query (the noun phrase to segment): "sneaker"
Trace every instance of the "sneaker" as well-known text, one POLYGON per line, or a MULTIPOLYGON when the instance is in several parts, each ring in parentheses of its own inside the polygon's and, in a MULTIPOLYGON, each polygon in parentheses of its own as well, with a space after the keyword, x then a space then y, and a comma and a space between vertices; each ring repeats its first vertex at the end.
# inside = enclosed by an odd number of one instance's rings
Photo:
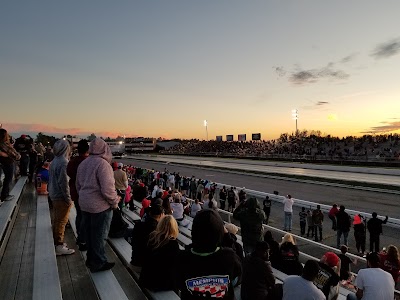
POLYGON ((64 255, 69 255, 75 253, 75 250, 74 249, 70 249, 65 245, 57 245, 55 251, 57 256, 64 255))
POLYGON ((114 267, 115 263, 113 262, 106 262, 103 266, 98 269, 90 269, 92 273, 104 271, 109 270, 114 267))
POLYGON ((2 200, 5 201, 9 201, 13 200, 15 196, 13 195, 8 195, 7 197, 2 200))

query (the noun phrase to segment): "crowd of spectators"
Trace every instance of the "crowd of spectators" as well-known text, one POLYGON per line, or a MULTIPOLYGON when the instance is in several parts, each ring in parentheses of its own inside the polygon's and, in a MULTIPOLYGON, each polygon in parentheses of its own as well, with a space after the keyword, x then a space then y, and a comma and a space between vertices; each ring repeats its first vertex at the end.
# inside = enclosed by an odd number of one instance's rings
POLYGON ((369 160, 395 160, 399 159, 400 153, 400 135, 396 134, 384 135, 365 135, 361 137, 353 137, 353 136, 341 138, 329 136, 323 136, 318 132, 310 132, 304 131, 297 134, 282 134, 279 139, 264 141, 215 141, 185 140, 169 149, 162 152, 166 153, 198 155, 205 155, 251 157, 292 158, 315 160, 315 159, 324 160, 358 160, 362 161, 369 160))

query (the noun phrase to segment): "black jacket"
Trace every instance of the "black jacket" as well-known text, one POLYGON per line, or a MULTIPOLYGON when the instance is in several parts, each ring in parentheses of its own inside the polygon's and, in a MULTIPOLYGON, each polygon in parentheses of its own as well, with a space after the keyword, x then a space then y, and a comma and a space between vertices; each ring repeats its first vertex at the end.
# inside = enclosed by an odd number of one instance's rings
POLYGON ((263 260, 252 253, 244 259, 243 266, 243 272, 241 290, 241 299, 246 300, 265 300, 267 299, 269 293, 271 297, 271 292, 275 285, 275 279, 269 262, 263 260))
POLYGON ((156 229, 158 221, 151 217, 147 217, 144 222, 138 222, 136 223, 132 232, 132 264, 136 266, 142 266, 145 256, 145 254, 148 248, 148 242, 150 233, 156 229))
POLYGON ((151 248, 146 252, 142 270, 140 276, 140 283, 145 287, 151 290, 157 291, 168 290, 172 290, 176 289, 176 280, 177 258, 179 254, 179 246, 177 240, 169 240, 166 244, 156 249, 151 248))
POLYGON ((346 232, 350 231, 351 224, 350 217, 345 211, 339 210, 336 215, 337 223, 337 229, 342 231, 346 232))
POLYGON ((388 219, 387 215, 384 221, 380 220, 382 219, 374 218, 370 219, 367 223, 367 228, 371 235, 380 235, 382 232, 382 224, 386 224, 386 223, 388 219))

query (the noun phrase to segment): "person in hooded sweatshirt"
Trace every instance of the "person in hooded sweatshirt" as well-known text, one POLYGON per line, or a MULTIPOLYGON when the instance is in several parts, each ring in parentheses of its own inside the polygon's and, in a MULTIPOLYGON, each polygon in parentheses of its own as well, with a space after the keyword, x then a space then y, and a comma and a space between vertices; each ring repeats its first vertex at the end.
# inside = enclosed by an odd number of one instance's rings
POLYGON ((223 300, 231 300, 235 299, 234 292, 234 287, 240 279, 242 272, 240 259, 232 249, 221 247, 222 240, 224 233, 224 223, 216 210, 209 209, 205 209, 198 212, 193 220, 192 233, 192 244, 179 254, 176 272, 176 279, 177 285, 181 293, 181 300, 189 300, 212 299, 217 298, 223 300))
POLYGON ((72 206, 72 201, 68 182, 67 169, 67 165, 69 160, 70 148, 68 141, 64 140, 58 140, 53 147, 55 157, 50 165, 49 174, 49 183, 48 188, 49 196, 52 201, 54 215, 53 222, 53 233, 56 255, 66 255, 75 253, 74 249, 69 249, 64 243, 64 237, 65 227, 67 223, 70 210, 72 206))
POLYGON ((85 231, 87 249, 87 257, 86 266, 90 268, 91 272, 97 272, 111 269, 116 264, 108 261, 105 252, 105 245, 112 219, 112 210, 117 208, 120 199, 115 189, 115 184, 113 170, 111 166, 112 153, 106 142, 100 138, 96 138, 89 144, 89 156, 81 162, 78 168, 76 179, 76 187, 79 197, 79 203, 82 213, 82 220, 81 229, 85 231))
POLYGON ((262 225, 265 218, 265 213, 260 207, 258 202, 256 198, 253 197, 248 200, 244 202, 240 203, 233 213, 233 218, 240 221, 241 232, 244 250, 246 255, 253 252, 258 241, 263 241, 263 229, 262 225))

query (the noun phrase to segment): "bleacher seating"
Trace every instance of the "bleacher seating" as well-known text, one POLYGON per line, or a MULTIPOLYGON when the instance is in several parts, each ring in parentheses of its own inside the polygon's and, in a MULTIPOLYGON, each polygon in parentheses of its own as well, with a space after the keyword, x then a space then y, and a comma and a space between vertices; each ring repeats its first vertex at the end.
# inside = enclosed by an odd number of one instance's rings
POLYGON ((34 272, 33 287, 33 300, 55 300, 62 299, 62 295, 55 251, 52 230, 48 201, 47 196, 38 196, 37 203, 36 231, 35 244, 34 272))
MULTIPOLYGON (((92 280, 95 286, 100 299, 117 299, 128 300, 127 296, 118 282, 115 276, 111 270, 95 273, 91 273, 92 280)), ((77 237, 76 225, 75 227, 76 211, 74 207, 70 210, 69 221, 74 233, 77 237)), ((86 252, 79 252, 84 256, 86 261, 86 252)))

